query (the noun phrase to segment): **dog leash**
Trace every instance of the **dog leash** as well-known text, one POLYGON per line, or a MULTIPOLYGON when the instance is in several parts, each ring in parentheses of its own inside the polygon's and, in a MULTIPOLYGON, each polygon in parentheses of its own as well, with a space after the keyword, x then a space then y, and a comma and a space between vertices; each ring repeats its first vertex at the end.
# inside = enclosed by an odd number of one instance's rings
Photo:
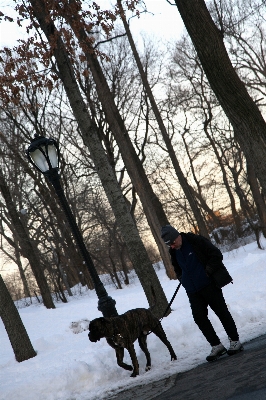
MULTIPOLYGON (((168 305, 163 315, 159 321, 159 322, 153 329, 154 329, 159 325, 161 321, 166 315, 173 302, 175 297, 181 286, 181 282, 180 282, 174 293, 174 295, 173 295, 171 300, 168 305)), ((153 332, 152 331, 152 330, 146 334, 148 335, 153 332)))
POLYGON ((180 282, 176 290, 175 291, 173 296, 166 309, 163 316, 160 320, 161 321, 166 315, 173 302, 175 297, 181 286, 181 282, 180 282))

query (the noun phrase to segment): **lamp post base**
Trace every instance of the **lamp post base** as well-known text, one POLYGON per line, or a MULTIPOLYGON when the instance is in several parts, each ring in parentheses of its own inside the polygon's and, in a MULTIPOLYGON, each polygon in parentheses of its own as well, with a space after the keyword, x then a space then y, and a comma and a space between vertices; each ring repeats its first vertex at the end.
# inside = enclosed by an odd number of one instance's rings
POLYGON ((106 295, 106 296, 99 298, 98 305, 98 309, 101 313, 102 311, 103 316, 107 318, 118 316, 118 315, 117 311, 115 307, 116 301, 112 298, 110 296, 106 295))

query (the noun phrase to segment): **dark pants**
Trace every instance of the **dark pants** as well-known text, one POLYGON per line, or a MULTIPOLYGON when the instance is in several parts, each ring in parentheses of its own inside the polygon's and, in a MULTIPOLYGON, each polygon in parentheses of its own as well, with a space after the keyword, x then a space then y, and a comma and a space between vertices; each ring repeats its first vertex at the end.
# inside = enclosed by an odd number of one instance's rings
POLYGON ((228 309, 223 296, 222 289, 219 288, 212 283, 196 293, 188 294, 188 296, 190 303, 194 320, 211 346, 215 346, 219 344, 220 340, 215 331, 211 323, 208 318, 208 305, 213 310, 220 320, 228 336, 231 340, 235 341, 239 340, 239 337, 235 323, 228 309))

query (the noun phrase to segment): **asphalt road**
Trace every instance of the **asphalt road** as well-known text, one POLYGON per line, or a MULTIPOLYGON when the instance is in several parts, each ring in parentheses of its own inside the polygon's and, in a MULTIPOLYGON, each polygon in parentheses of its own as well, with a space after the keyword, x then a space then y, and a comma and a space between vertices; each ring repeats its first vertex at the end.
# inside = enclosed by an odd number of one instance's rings
POLYGON ((207 362, 191 370, 185 372, 172 375, 165 379, 148 384, 134 387, 133 389, 122 391, 112 397, 108 396, 108 400, 194 400, 266 400, 266 335, 264 335, 244 344, 244 351, 233 356, 223 356, 218 361, 211 363, 207 362))

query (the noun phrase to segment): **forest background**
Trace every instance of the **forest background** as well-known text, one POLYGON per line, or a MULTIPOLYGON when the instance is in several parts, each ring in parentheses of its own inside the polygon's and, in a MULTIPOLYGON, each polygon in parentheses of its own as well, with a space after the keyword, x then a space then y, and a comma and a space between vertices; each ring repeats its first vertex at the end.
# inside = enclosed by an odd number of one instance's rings
MULTIPOLYGON (((87 247, 99 274, 108 273, 112 282, 119 289, 128 282, 128 272, 135 268, 148 299, 152 304, 151 281, 158 294, 161 309, 165 309, 165 298, 152 266, 162 259, 169 279, 175 279, 166 248, 160 238, 160 226, 170 223, 180 230, 199 233, 211 239, 214 244, 232 249, 238 240, 253 233, 260 248, 260 234, 266 236, 265 182, 259 176, 258 163, 239 139, 241 135, 211 84, 199 54, 186 31, 180 36, 177 6, 182 12, 182 1, 166 2, 178 19, 176 40, 165 41, 148 35, 135 41, 130 30, 131 22, 146 15, 147 9, 143 1, 117 1, 111 10, 101 9, 101 2, 32 0, 14 3, 16 18, 1 11, 2 21, 25 26, 25 35, 11 48, 4 46, 0 54, 1 77, 0 82, 0 222, 2 270, 11 263, 18 268, 3 277, 13 299, 37 297, 47 308, 53 308, 55 300, 66 302, 65 289, 71 295, 71 288, 78 283, 92 289, 94 284, 74 243, 69 228, 51 185, 38 173, 32 170, 25 156, 25 149, 35 134, 54 138, 58 141, 61 153, 60 174, 63 187, 87 247)), ((265 113, 265 19, 266 1, 207 1, 208 11, 226 48, 232 66, 257 110, 263 117, 265 113)), ((258 152, 264 148, 254 134, 254 146, 258 152)), ((261 133, 261 141, 265 143, 265 135, 261 133)))

